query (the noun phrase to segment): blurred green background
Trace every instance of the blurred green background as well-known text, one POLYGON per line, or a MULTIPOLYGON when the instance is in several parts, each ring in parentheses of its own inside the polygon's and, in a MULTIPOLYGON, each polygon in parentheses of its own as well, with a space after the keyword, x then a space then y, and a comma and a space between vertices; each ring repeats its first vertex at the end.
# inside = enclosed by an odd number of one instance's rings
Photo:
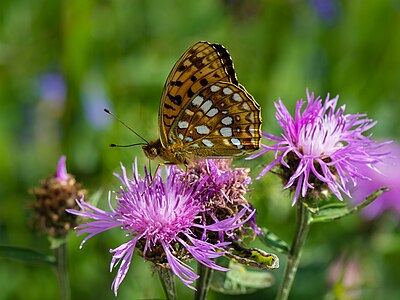
MULTIPOLYGON (((107 106, 148 140, 156 139, 158 135, 158 107, 164 82, 174 63, 189 46, 200 40, 222 43, 232 55, 240 81, 262 106, 263 131, 280 134, 274 116, 273 102, 280 97, 291 110, 296 100, 305 97, 306 87, 325 98, 326 93, 340 94, 339 104, 346 104, 348 113, 365 112, 380 123, 373 130, 375 139, 398 139, 400 135, 400 0, 311 0, 307 1, 249 0, 162 1, 150 0, 69 0, 61 1, 39 0, 1 0, 0 8, 0 244, 26 246, 51 254, 46 238, 38 236, 29 226, 30 211, 29 204, 35 199, 27 190, 38 185, 40 180, 54 173, 59 155, 67 154, 67 170, 78 178, 91 193, 101 189, 105 192, 99 206, 106 207, 107 191, 119 187, 118 180, 111 174, 119 170, 119 162, 129 165, 137 155, 142 165, 148 164, 140 148, 110 149, 108 143, 132 143, 140 140, 102 111, 107 106)), ((339 222, 312 227, 301 264, 290 299, 398 299, 398 280, 400 276, 400 243, 398 218, 387 216, 368 222, 356 215, 339 222), (334 285, 329 280, 330 266, 340 261, 340 257, 354 261, 348 274, 353 274, 352 292, 345 291, 346 285, 334 285)), ((73 232, 69 237, 68 251, 73 299, 115 299, 110 287, 115 273, 109 273, 110 250, 125 240, 118 232, 108 232, 89 241, 83 249, 79 250, 80 239, 73 232)), ((58 299, 56 276, 52 270, 42 265, 28 265, 0 258, 0 299, 58 299)), ((287 192, 282 192, 279 180, 270 174, 254 184, 250 199, 258 210, 259 222, 289 241, 293 234, 294 212, 287 192)), ((135 257, 128 274, 120 288, 118 299, 151 299, 164 297, 158 279, 140 257, 135 257)), ((208 299, 272 299, 277 289, 273 287, 247 296, 224 296, 211 291, 208 299)), ((252 174, 256 176, 268 160, 245 161, 239 158, 237 166, 252 167, 252 174)), ((189 299, 192 291, 178 283, 181 299, 189 299)), ((286 259, 280 255, 282 269, 273 272, 278 284, 286 259)))

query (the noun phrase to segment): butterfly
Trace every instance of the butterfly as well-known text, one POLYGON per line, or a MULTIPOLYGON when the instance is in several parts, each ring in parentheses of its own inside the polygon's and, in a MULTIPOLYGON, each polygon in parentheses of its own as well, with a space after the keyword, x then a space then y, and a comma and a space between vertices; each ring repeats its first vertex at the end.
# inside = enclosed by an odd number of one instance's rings
POLYGON ((167 79, 163 91, 159 111, 159 139, 148 143, 142 147, 145 154, 149 159, 161 158, 166 164, 191 165, 197 158, 228 158, 241 156, 259 149, 261 137, 261 115, 260 106, 242 85, 238 83, 232 60, 228 52, 222 45, 205 42, 198 42, 188 49, 175 64, 167 79))

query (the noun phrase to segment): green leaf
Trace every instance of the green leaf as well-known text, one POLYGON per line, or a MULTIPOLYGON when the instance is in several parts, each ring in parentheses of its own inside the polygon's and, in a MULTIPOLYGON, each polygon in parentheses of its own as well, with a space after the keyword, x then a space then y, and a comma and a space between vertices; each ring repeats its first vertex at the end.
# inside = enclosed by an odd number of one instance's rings
POLYGON ((317 213, 313 214, 311 214, 310 219, 311 217, 310 222, 312 223, 325 222, 329 222, 340 218, 346 216, 350 214, 350 210, 345 203, 341 202, 339 203, 331 204, 320 207, 320 208, 317 213))
POLYGON ((97 206, 97 203, 98 205, 100 199, 102 198, 104 190, 100 189, 90 195, 89 200, 91 201, 89 201, 91 205, 96 206, 97 206))
POLYGON ((340 202, 341 203, 334 203, 326 205, 320 208, 316 214, 311 215, 310 219, 310 223, 314 223, 329 222, 337 220, 349 215, 356 213, 377 199, 380 195, 389 190, 388 188, 381 188, 376 191, 367 197, 365 201, 356 206, 352 208, 347 207, 344 203, 340 202))
POLYGON ((274 254, 268 253, 260 249, 254 248, 244 248, 237 244, 232 243, 230 248, 226 251, 225 255, 235 262, 248 266, 264 270, 268 270, 275 269, 279 267, 279 258, 274 254))
POLYGON ((0 245, 0 257, 19 260, 19 261, 31 263, 31 262, 49 264, 53 265, 55 262, 55 257, 50 255, 46 255, 38 252, 32 249, 20 247, 12 246, 0 245))
POLYGON ((279 237, 270 231, 266 228, 260 228, 263 233, 263 235, 258 237, 263 243, 264 244, 270 248, 286 255, 288 255, 289 251, 289 247, 287 243, 279 238, 279 237))
POLYGON ((235 295, 247 294, 252 293, 260 289, 269 287, 273 285, 275 281, 274 276, 269 272, 261 271, 254 271, 248 270, 243 266, 232 261, 230 261, 229 266, 230 270, 226 272, 214 271, 210 287, 213 290, 224 294, 235 295))

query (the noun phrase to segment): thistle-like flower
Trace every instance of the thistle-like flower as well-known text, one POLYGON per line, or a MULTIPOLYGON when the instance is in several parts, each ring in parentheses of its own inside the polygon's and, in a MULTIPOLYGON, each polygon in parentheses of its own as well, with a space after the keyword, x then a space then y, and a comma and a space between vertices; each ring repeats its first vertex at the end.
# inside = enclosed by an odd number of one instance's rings
POLYGON ((50 236, 58 238, 65 237, 70 230, 77 225, 76 222, 76 216, 67 213, 65 210, 69 208, 76 208, 78 207, 75 201, 76 198, 81 198, 86 192, 70 173, 68 175, 66 168, 66 156, 61 156, 58 162, 57 170, 55 175, 49 177, 41 182, 41 186, 32 190, 37 200, 32 205, 35 212, 33 219, 34 224, 40 231, 44 232, 50 236))
POLYGON ((280 99, 275 105, 277 110, 276 117, 283 132, 281 137, 263 133, 264 137, 276 143, 271 146, 262 145, 262 150, 248 158, 254 158, 273 150, 275 158, 261 173, 257 179, 263 176, 275 166, 280 165, 278 173, 283 179, 285 184, 284 188, 291 188, 294 192, 293 206, 299 197, 311 196, 316 199, 321 195, 325 195, 330 191, 342 201, 342 192, 350 197, 349 183, 356 184, 356 179, 366 177, 357 166, 362 163, 372 169, 386 153, 378 151, 382 145, 370 139, 371 135, 363 135, 363 133, 373 127, 377 122, 367 118, 365 114, 345 114, 345 105, 336 108, 338 96, 330 100, 329 93, 324 101, 319 97, 315 98, 314 93, 309 94, 307 90, 307 105, 302 112, 305 102, 301 100, 297 102, 296 107, 295 117, 293 118, 280 99))
MULTIPOLYGON (((244 196, 249 190, 249 186, 252 181, 249 174, 250 170, 247 168, 232 168, 232 159, 210 159, 206 160, 199 160, 193 165, 188 168, 188 173, 184 175, 188 178, 191 185, 201 186, 197 194, 197 198, 203 208, 203 221, 208 222, 214 222, 215 219, 223 219, 236 216, 244 207, 247 211, 244 217, 246 217, 250 214, 254 215, 251 219, 233 232, 229 233, 229 238, 240 242, 244 237, 254 238, 256 234, 262 233, 256 225, 256 215, 252 206, 244 196)), ((225 239, 220 236, 219 239, 225 239)))
POLYGON ((199 276, 193 272, 191 267, 183 262, 193 258, 205 266, 218 270, 225 271, 228 270, 215 264, 214 259, 224 254, 223 247, 227 246, 229 242, 219 241, 211 244, 206 238, 208 230, 219 233, 233 231, 251 218, 253 214, 243 217, 247 210, 243 209, 234 217, 216 220, 211 224, 205 224, 201 219, 202 206, 197 197, 201 187, 189 187, 183 171, 174 166, 165 166, 165 180, 161 177, 161 168, 153 179, 146 170, 143 178, 138 174, 137 162, 133 166, 133 179, 128 178, 125 168, 121 165, 122 175, 115 175, 121 180, 123 187, 116 193, 117 207, 113 208, 109 197, 110 212, 104 211, 89 204, 82 199, 78 202, 81 210, 69 210, 67 212, 94 220, 77 227, 79 231, 78 236, 85 233, 89 234, 83 239, 82 246, 88 239, 101 232, 114 228, 121 228, 125 235, 130 237, 129 241, 114 249, 109 251, 115 254, 112 259, 110 269, 112 269, 119 264, 119 269, 112 285, 115 294, 126 275, 135 249, 142 253, 143 258, 154 263, 159 266, 171 268, 174 274, 180 278, 185 285, 190 286, 199 276))

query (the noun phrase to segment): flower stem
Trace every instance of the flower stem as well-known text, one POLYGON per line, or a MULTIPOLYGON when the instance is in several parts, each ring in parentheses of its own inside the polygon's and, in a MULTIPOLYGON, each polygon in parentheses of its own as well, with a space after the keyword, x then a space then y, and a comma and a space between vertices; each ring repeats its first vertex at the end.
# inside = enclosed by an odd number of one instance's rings
POLYGON ((175 300, 177 299, 177 295, 174 275, 171 269, 161 266, 157 266, 156 269, 158 273, 164 292, 167 300, 175 300))
POLYGON ((66 243, 64 243, 58 247, 54 249, 56 259, 55 261, 55 265, 56 273, 59 285, 60 293, 60 299, 63 300, 69 300, 70 298, 70 289, 69 276, 67 266, 67 254, 66 243))
POLYGON ((301 201, 297 202, 296 228, 295 236, 292 243, 284 273, 282 281, 277 294, 276 300, 286 300, 288 297, 296 274, 300 260, 302 251, 308 232, 310 224, 309 219, 309 212, 307 208, 301 201))
POLYGON ((212 276, 212 269, 209 268, 200 263, 198 263, 198 275, 201 276, 197 279, 196 288, 197 290, 194 297, 194 300, 205 300, 209 289, 212 276))

